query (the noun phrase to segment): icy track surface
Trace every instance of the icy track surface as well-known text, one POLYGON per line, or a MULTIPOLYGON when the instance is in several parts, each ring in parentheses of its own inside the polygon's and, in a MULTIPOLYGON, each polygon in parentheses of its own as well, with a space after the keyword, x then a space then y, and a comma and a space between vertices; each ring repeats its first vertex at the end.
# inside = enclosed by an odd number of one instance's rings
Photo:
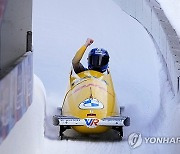
MULTIPOLYGON (((140 147, 133 149, 128 145, 127 138, 133 132, 140 132, 144 137, 157 136, 163 136, 167 137, 178 136, 180 132, 180 128, 178 120, 180 107, 173 100, 173 95, 171 88, 167 79, 165 70, 151 39, 147 33, 141 25, 123 12, 112 0, 93 0, 89 1, 79 0, 75 1, 71 0, 60 0, 46 1, 40 0, 34 2, 33 22, 34 30, 34 48, 35 52, 34 56, 35 72, 42 80, 45 85, 47 92, 46 117, 45 122, 45 145, 44 154, 69 153, 102 153, 107 154, 111 153, 115 154, 142 153, 150 154, 154 153, 170 153, 174 154, 179 153, 180 146, 177 144, 147 144, 143 143, 140 147), (87 67, 87 54, 90 49, 96 47, 102 47, 108 50, 110 55, 110 68, 119 104, 125 106, 125 110, 124 114, 131 117, 131 126, 124 129, 124 139, 120 142, 102 139, 102 140, 88 138, 84 139, 79 139, 65 140, 61 141, 57 140, 58 129, 52 125, 51 117, 57 112, 56 108, 61 105, 66 88, 72 59, 77 50, 82 46, 88 36, 96 40, 84 55, 83 64, 87 67)), ((73 132, 65 134, 75 136, 80 137, 73 132)), ((106 138, 110 138, 111 134, 107 134, 106 138)))

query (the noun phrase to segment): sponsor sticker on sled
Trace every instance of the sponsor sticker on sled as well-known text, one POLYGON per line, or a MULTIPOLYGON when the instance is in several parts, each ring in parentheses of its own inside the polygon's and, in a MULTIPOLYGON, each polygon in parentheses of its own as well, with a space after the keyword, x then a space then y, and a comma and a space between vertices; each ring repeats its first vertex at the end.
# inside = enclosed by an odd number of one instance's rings
POLYGON ((90 128, 96 128, 98 126, 99 120, 100 119, 89 118, 85 118, 87 119, 84 119, 87 127, 90 128))
POLYGON ((103 104, 99 101, 97 99, 89 98, 91 99, 87 99, 80 103, 79 108, 82 109, 102 109, 103 108, 103 104))

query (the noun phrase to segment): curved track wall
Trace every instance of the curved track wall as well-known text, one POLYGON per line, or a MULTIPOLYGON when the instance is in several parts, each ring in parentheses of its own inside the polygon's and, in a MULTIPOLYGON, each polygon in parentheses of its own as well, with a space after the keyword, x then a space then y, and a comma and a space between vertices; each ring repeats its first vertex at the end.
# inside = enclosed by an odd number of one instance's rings
POLYGON ((32 57, 32 31, 32 0, 0 0, 0 144, 2 143, 16 123, 16 122, 20 120, 23 115, 31 104, 32 103, 33 69, 32 71, 33 66, 32 57))
POLYGON ((171 82, 173 91, 176 97, 180 99, 180 45, 180 41, 175 30, 167 18, 159 3, 155 0, 114 0, 124 11, 134 18, 144 26, 144 27, 152 37, 153 40, 161 54, 166 64, 169 80, 171 82))
POLYGON ((0 143, 4 140, 16 123, 23 115, 31 104, 32 102, 32 87, 33 81, 32 77, 33 73, 32 68, 32 54, 33 53, 29 52, 22 57, 14 64, 15 66, 9 73, 0 80, 0 143))

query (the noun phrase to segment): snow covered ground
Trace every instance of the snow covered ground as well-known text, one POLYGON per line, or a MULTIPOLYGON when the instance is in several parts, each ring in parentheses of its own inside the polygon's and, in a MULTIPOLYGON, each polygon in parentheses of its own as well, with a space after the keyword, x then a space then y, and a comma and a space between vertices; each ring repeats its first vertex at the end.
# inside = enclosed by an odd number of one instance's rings
POLYGON ((33 101, 32 105, 29 107, 27 111, 23 116, 16 124, 6 138, 2 143, 0 146, 0 154, 42 154, 42 152, 44 144, 44 134, 43 136, 44 130, 43 126, 44 122, 44 104, 46 100, 44 87, 42 83, 38 77, 34 75, 34 79, 33 92, 34 92, 33 101))
MULTIPOLYGON (((147 144, 143 143, 140 147, 133 149, 128 145, 127 138, 133 132, 140 132, 144 137, 157 136, 170 137, 179 135, 180 126, 178 123, 178 119, 180 112, 180 106, 174 102, 172 91, 166 76, 166 73, 160 58, 157 54, 156 50, 150 37, 141 25, 123 12, 113 1, 109 0, 105 1, 101 0, 97 0, 86 1, 80 0, 76 1, 68 0, 64 1, 62 0, 44 1, 34 1, 33 19, 34 43, 34 62, 35 72, 42 80, 45 86, 47 93, 46 116, 46 136, 44 140, 44 154, 66 153, 124 153, 170 153, 174 154, 180 151, 180 144, 147 144), (131 126, 124 129, 125 136, 122 142, 103 140, 99 141, 89 138, 81 140, 65 140, 61 141, 57 140, 58 130, 51 123, 51 117, 56 113, 56 107, 61 105, 67 84, 69 71, 71 66, 71 61, 76 51, 85 41, 87 37, 92 37, 95 41, 88 51, 92 48, 97 47, 102 47, 108 50, 110 55, 110 68, 115 88, 119 103, 125 107, 125 115, 131 116, 131 126)), ((86 67, 86 62, 87 52, 83 59, 83 63, 86 67)))

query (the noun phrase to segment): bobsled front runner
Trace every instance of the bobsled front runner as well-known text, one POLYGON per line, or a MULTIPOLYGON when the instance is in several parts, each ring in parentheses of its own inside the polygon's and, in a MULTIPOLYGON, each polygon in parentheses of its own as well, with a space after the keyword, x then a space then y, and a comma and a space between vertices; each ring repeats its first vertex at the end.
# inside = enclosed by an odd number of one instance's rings
POLYGON ((53 116, 53 124, 60 127, 60 138, 62 138, 64 130, 72 128, 78 132, 87 134, 102 133, 107 131, 110 129, 114 129, 118 131, 118 135, 122 138, 123 134, 122 126, 130 126, 130 118, 121 115, 120 110, 117 103, 112 81, 109 69, 106 74, 91 70, 89 70, 76 74, 72 75, 72 70, 71 70, 68 89, 67 90, 62 107, 59 111, 61 114, 53 116))

